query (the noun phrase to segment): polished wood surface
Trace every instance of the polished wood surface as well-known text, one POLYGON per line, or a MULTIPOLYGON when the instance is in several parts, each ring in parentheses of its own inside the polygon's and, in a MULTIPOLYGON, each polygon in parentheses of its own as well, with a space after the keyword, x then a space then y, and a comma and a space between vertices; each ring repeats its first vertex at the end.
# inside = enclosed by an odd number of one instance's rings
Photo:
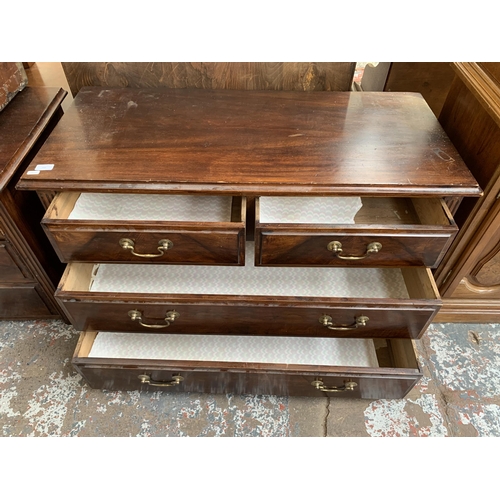
MULTIPOLYGON (((18 94, 0 114, 0 229, 6 239, 2 246, 12 259, 0 278, 2 293, 0 304, 0 319, 26 319, 64 317, 64 311, 53 297, 55 289, 64 269, 40 225, 44 210, 39 198, 35 192, 26 192, 15 190, 20 176, 53 129, 62 114, 60 105, 66 93, 58 88, 41 88, 33 89, 28 87, 18 94), (19 271, 26 279, 12 279, 15 272, 13 265, 18 267, 19 271)), ((2 260, 7 257, 4 253, 2 260)))
POLYGON ((80 91, 71 107, 41 153, 32 161, 29 171, 39 164, 54 164, 54 168, 36 175, 24 174, 19 186, 26 189, 111 191, 132 192, 173 192, 247 194, 350 194, 431 196, 478 195, 481 191, 425 102, 419 95, 402 93, 209 91, 205 90, 84 88, 80 91))
POLYGON ((89 86, 147 88, 169 87, 174 88, 230 89, 237 90, 287 90, 310 91, 346 91, 350 90, 356 63, 348 62, 323 62, 319 63, 309 62, 198 62, 64 62, 62 65, 73 94, 76 95, 82 87, 89 86))

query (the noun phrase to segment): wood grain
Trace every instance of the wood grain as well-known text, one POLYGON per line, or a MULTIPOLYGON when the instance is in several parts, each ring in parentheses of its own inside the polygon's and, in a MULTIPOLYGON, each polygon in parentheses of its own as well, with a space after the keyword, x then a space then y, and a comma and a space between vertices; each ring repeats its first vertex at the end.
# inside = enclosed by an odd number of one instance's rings
POLYGON ((38 163, 55 164, 54 169, 35 175, 24 174, 19 185, 23 189, 46 190, 74 190, 140 192, 255 194, 368 194, 372 196, 430 196, 479 195, 480 189, 422 97, 416 94, 394 93, 232 91, 186 89, 116 89, 86 88, 81 91, 41 152, 34 160, 30 170, 38 163))
POLYGON ((240 90, 255 90, 346 91, 350 90, 356 63, 320 63, 304 62, 300 63, 242 62, 173 62, 67 62, 62 65, 74 97, 83 86, 150 88, 168 87, 173 88, 227 89, 240 90))
POLYGON ((439 116, 454 78, 455 74, 449 62, 392 62, 387 77, 384 90, 391 92, 397 91, 408 92, 420 92, 436 116, 439 116))

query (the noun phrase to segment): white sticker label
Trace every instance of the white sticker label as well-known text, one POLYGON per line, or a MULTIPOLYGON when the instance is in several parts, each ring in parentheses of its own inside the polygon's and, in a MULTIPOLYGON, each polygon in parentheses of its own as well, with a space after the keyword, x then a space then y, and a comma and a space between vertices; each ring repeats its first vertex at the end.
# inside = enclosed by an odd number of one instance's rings
POLYGON ((54 164, 40 164, 35 167, 35 170, 39 171, 46 170, 52 170, 54 166, 54 164))
POLYGON ((37 170, 33 171, 29 171, 28 170, 27 175, 36 175, 40 173, 40 171, 36 171, 37 170))

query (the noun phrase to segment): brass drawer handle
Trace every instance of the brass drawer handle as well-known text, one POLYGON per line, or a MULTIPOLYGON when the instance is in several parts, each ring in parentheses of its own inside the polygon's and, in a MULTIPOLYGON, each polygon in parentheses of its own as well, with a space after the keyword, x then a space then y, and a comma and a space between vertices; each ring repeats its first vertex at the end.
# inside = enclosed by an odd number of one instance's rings
POLYGON ((164 319, 165 323, 164 325, 160 324, 148 324, 143 322, 142 312, 138 310, 129 310, 128 314, 132 321, 137 320, 141 326, 149 328, 156 328, 156 329, 169 327, 171 322, 173 322, 180 317, 179 313, 175 311, 168 311, 166 314, 164 319))
POLYGON ((353 391, 357 387, 357 383, 350 381, 345 381, 343 386, 337 387, 338 386, 329 387, 325 386, 323 381, 319 379, 315 379, 311 384, 317 389, 323 392, 338 392, 353 391))
POLYGON ((173 243, 167 239, 163 239, 158 242, 158 246, 157 248, 159 252, 158 254, 143 254, 135 252, 135 242, 128 238, 123 238, 119 240, 119 244, 122 248, 126 250, 130 250, 131 254, 140 257, 149 258, 153 258, 163 256, 165 251, 169 250, 173 247, 173 243))
POLYGON ((343 256, 339 254, 343 251, 341 242, 337 241, 331 241, 327 247, 328 250, 333 252, 335 256, 340 259, 349 260, 360 260, 365 258, 369 256, 370 254, 377 253, 381 250, 382 246, 379 242, 373 242, 368 244, 366 251, 364 255, 356 256, 343 256))
POLYGON ((339 325, 337 326, 332 323, 332 317, 328 315, 322 315, 319 319, 319 321, 322 325, 327 327, 328 329, 335 330, 352 330, 366 325, 369 320, 368 316, 360 316, 356 317, 354 322, 350 325, 339 325))
POLYGON ((172 380, 167 382, 155 381, 151 379, 148 375, 139 375, 138 377, 142 384, 146 384, 151 386, 164 387, 170 387, 175 386, 180 384, 184 379, 181 375, 173 375, 172 380))

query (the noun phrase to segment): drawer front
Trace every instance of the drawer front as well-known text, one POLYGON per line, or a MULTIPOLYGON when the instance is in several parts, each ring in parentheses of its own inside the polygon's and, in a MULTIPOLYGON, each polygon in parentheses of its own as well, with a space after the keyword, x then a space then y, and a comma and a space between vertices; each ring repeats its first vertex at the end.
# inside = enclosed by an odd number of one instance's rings
MULTIPOLYGON (((265 205, 265 199, 257 199, 256 204, 255 238, 256 242, 256 265, 269 266, 277 265, 292 266, 319 266, 392 267, 415 266, 436 267, 451 244, 458 230, 452 216, 443 200, 435 199, 375 199, 369 198, 360 200, 361 209, 350 218, 351 222, 325 224, 324 214, 311 213, 309 223, 307 215, 300 212, 301 199, 296 200, 299 223, 287 221, 287 212, 283 209, 283 223, 273 214, 263 214, 261 219, 261 206, 265 205)), ((334 211, 331 220, 335 220, 334 211)), ((272 202, 279 207, 279 202, 272 202)))
POLYGON ((392 233, 387 232, 379 233, 368 230, 363 232, 342 230, 323 233, 313 230, 298 232, 276 230, 260 227, 256 233, 256 265, 270 266, 275 265, 300 266, 324 266, 389 267, 422 266, 433 268, 437 266, 446 250, 450 245, 455 233, 446 232, 439 234, 415 234, 416 231, 404 234, 400 231, 392 233))
POLYGON ((66 193, 56 195, 41 223, 62 262, 106 262, 171 264, 203 264, 244 265, 246 199, 239 197, 204 197, 198 208, 196 197, 174 196, 154 198, 158 202, 148 204, 148 197, 139 198, 125 194, 123 199, 117 195, 66 193), (99 217, 101 206, 105 218, 99 217), (169 221, 168 216, 177 218, 169 221))
POLYGON ((224 361, 111 358, 92 357, 89 353, 94 334, 83 332, 80 337, 72 362, 74 366, 92 388, 112 390, 131 390, 152 391, 251 394, 289 396, 360 398, 376 399, 381 398, 403 398, 422 376, 411 341, 383 341, 391 349, 390 362, 367 367, 306 365, 224 361), (392 348, 391 342, 400 343, 392 348))
POLYGON ((162 228, 155 231, 144 227, 140 232, 109 225, 99 228, 61 228, 45 223, 44 227, 61 260, 65 262, 109 262, 170 264, 211 264, 244 265, 244 255, 245 237, 243 226, 230 231, 226 231, 214 228, 209 231, 178 231, 162 228))
POLYGON ((250 374, 248 371, 230 372, 226 370, 208 370, 201 367, 196 371, 159 369, 141 361, 128 364, 122 359, 119 367, 73 360, 73 365, 93 389, 183 392, 226 394, 244 394, 313 397, 329 397, 374 399, 389 398, 399 399, 404 397, 419 379, 421 375, 397 376, 377 376, 376 373, 362 376, 349 373, 337 376, 333 376, 319 372, 299 375, 288 375, 262 372, 250 374), (141 382, 140 377, 147 374, 151 382, 169 383, 174 380, 174 376, 179 375, 184 379, 178 385, 163 387, 141 382), (325 392, 312 385, 316 379, 321 379, 326 389, 339 388, 338 392, 325 392), (352 390, 343 390, 347 382, 354 382, 357 386, 352 390))
POLYGON ((287 301, 278 303, 272 301, 242 304, 229 297, 211 303, 206 299, 193 300, 191 304, 174 300, 166 300, 162 303, 142 300, 138 301, 123 297, 117 302, 96 298, 79 300, 67 299, 62 302, 77 330, 93 329, 97 330, 150 333, 209 334, 214 331, 220 334, 330 337, 363 338, 419 338, 425 330, 438 310, 438 306, 418 304, 376 303, 359 304, 332 300, 319 304, 287 301))

